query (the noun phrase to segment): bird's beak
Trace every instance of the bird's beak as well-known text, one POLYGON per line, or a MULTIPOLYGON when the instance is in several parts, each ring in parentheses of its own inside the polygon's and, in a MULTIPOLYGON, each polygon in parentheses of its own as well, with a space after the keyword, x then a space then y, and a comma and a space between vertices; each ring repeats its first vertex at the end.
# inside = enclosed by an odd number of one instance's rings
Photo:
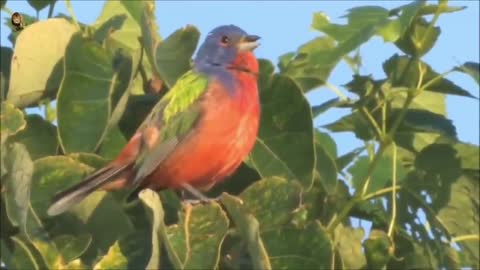
POLYGON ((237 46, 239 52, 253 51, 256 48, 260 45, 260 43, 256 41, 260 39, 260 37, 256 35, 246 35, 248 36, 244 36, 240 41, 237 46))

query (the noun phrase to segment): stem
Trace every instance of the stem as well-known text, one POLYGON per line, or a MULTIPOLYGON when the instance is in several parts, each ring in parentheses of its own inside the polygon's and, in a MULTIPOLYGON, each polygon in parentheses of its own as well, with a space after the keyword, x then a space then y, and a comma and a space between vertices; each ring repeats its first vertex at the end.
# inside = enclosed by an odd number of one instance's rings
POLYGON ((328 83, 330 82, 325 82, 325 86, 340 98, 341 101, 344 101, 348 99, 346 95, 344 95, 340 89, 338 89, 335 85, 328 83))
POLYGON ((453 68, 452 70, 447 71, 441 74, 440 74, 426 83, 420 88, 418 89, 424 90, 426 89, 433 84, 439 80, 443 78, 447 75, 453 72, 453 68))
POLYGON ((446 0, 444 5, 441 0, 440 3, 437 8, 435 12, 434 16, 432 20, 428 26, 426 31, 425 31, 422 39, 420 45, 423 45, 426 39, 429 35, 433 27, 436 23, 441 13, 442 6, 445 5, 446 5, 446 0))
POLYGON ((51 18, 53 15, 54 8, 56 1, 53 2, 49 5, 48 18, 51 18))
POLYGON ((464 235, 455 237, 451 239, 451 243, 464 241, 471 240, 480 240, 480 236, 477 234, 472 234, 468 235, 464 235))
POLYGON ((365 116, 372 126, 373 127, 379 141, 381 141, 383 137, 382 133, 378 124, 376 121, 373 117, 363 105, 360 109, 360 110, 364 116, 365 116))
MULTIPOLYGON (((361 201, 362 192, 361 189, 357 189, 354 194, 352 198, 348 201, 344 207, 336 217, 331 221, 327 227, 327 232, 331 234, 338 224, 349 214, 350 210, 354 207, 356 203, 361 201)), ((370 164, 368 168, 367 173, 360 183, 363 187, 369 178, 381 157, 385 149, 385 144, 381 143, 379 148, 376 153, 374 158, 370 164)))
POLYGON ((65 3, 70 16, 71 16, 72 20, 74 24, 78 29, 79 30, 81 30, 80 25, 79 25, 72 8, 70 0, 65 0, 65 3))
POLYGON ((367 201, 368 200, 374 199, 374 198, 382 196, 391 192, 394 190, 400 190, 402 186, 398 185, 394 185, 394 186, 381 189, 366 195, 363 198, 363 200, 367 201))
POLYGON ((387 234, 391 239, 392 237, 393 231, 396 218, 396 190, 394 187, 396 186, 397 178, 396 180, 397 173, 396 175, 397 167, 397 161, 396 163, 397 155, 397 151, 396 144, 392 142, 392 149, 393 155, 392 159, 392 215, 391 220, 389 225, 388 234, 387 234))

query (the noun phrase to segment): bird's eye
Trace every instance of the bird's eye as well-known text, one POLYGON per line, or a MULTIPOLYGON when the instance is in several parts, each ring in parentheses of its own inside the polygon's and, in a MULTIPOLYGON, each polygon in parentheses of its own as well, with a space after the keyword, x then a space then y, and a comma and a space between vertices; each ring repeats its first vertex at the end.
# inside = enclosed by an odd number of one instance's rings
POLYGON ((227 45, 229 43, 230 39, 226 36, 222 36, 220 41, 222 41, 220 42, 224 45, 227 45))

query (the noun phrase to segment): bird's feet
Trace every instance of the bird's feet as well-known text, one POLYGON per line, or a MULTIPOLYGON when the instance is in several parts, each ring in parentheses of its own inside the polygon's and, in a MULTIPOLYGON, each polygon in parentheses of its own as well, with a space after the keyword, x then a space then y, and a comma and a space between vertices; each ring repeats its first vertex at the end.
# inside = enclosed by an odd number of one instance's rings
POLYGON ((219 197, 214 198, 210 198, 205 195, 200 191, 192 186, 188 184, 184 183, 185 184, 182 184, 183 189, 181 192, 182 201, 185 203, 192 204, 190 205, 205 204, 220 200, 219 199, 219 197), (191 198, 194 197, 193 199, 191 198))

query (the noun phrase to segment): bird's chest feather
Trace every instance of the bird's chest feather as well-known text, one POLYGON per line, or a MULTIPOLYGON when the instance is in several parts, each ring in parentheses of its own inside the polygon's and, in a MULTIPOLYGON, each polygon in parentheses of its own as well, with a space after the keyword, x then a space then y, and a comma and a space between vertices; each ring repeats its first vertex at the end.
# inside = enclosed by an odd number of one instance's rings
POLYGON ((168 186, 175 186, 176 183, 185 182, 195 185, 201 185, 221 180, 234 172, 251 150, 255 142, 258 130, 260 109, 256 80, 253 76, 246 74, 238 74, 236 82, 236 90, 228 92, 218 81, 210 82, 209 87, 201 101, 202 115, 196 125, 192 134, 164 164, 161 177, 162 181, 169 180, 168 186))

